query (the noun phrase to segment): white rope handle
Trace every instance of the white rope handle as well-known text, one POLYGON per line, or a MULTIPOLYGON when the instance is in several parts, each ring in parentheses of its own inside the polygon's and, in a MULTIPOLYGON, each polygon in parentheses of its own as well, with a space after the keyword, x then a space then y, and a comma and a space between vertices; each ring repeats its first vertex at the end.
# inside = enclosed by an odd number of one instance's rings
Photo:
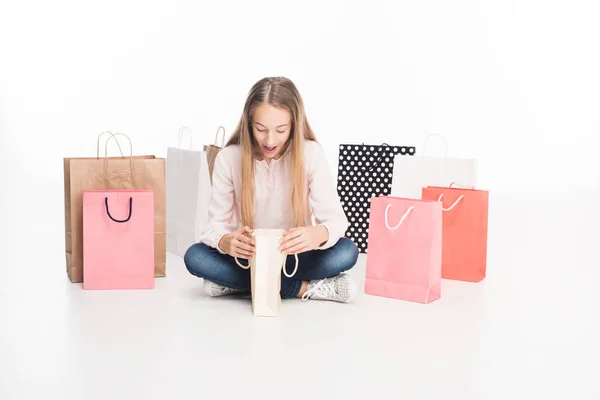
POLYGON ((219 126, 215 136, 215 140, 214 145, 218 147, 224 147, 225 141, 225 129, 223 126, 219 126), (218 136, 221 129, 222 129, 222 131, 221 146, 218 146, 218 136))
POLYGON ((245 266, 239 262, 238 258, 236 257, 234 257, 235 261, 237 264, 239 266, 244 269, 248 269, 250 268, 250 264, 249 264, 246 266, 245 266))
POLYGON ((183 140, 183 135, 186 130, 189 131, 189 150, 193 149, 192 148, 192 138, 193 140, 192 131, 188 126, 184 126, 179 129, 178 134, 178 148, 181 149, 181 145, 183 140))
POLYGON ((409 207, 409 208, 402 217, 398 223, 395 227, 390 227, 388 217, 388 212, 392 205, 388 204, 386 207, 385 212, 385 224, 388 230, 395 230, 399 228, 409 214, 414 208, 414 206, 409 207))
MULTIPOLYGON (((299 262, 297 254, 294 254, 295 260, 295 266, 293 272, 290 274, 287 273, 286 266, 287 256, 285 256, 283 260, 282 267, 283 272, 286 277, 291 278, 295 275, 298 269, 299 262)), ((246 266, 240 263, 237 257, 235 257, 235 261, 237 265, 244 269, 249 269, 250 267, 250 263, 246 266)))
POLYGON ((469 189, 473 189, 476 187, 472 186, 469 186, 458 184, 455 182, 450 182, 452 183, 448 186, 451 188, 454 186, 459 186, 463 188, 469 189))
POLYGON ((445 157, 447 158, 448 154, 448 143, 446 139, 443 135, 439 134, 429 134, 425 139, 423 143, 423 154, 425 153, 426 145, 429 139, 432 137, 436 136, 442 138, 444 142, 445 147, 445 151, 444 156, 445 157))
MULTIPOLYGON (((100 138, 101 138, 103 134, 107 133, 110 134, 114 139, 114 135, 112 132, 108 131, 103 131, 105 132, 100 133, 97 138, 97 158, 99 158, 100 146, 100 138)), ((118 144, 118 140, 116 140, 117 145, 122 158, 123 157, 124 157, 122 150, 119 143, 118 144)), ((107 157, 106 150, 105 148, 105 155, 103 156, 107 157)))
POLYGON ((121 148, 118 141, 117 136, 123 136, 129 141, 130 147, 129 164, 131 177, 133 181, 134 186, 136 185, 135 180, 135 175, 133 171, 133 155, 132 142, 129 136, 125 134, 121 133, 113 133, 108 132, 112 135, 107 140, 105 144, 105 151, 104 166, 103 179, 105 179, 105 186, 107 183, 106 179, 108 172, 108 160, 107 153, 108 145, 111 139, 115 139, 114 140, 121 151, 121 148))
MULTIPOLYGON (((442 204, 442 211, 451 211, 464 197, 464 195, 461 195, 454 203, 453 205, 448 208, 444 208, 442 204)), ((443 193, 439 195, 438 201, 442 202, 443 197, 443 193)))
POLYGON ((107 155, 107 150, 110 139, 114 139, 119 147, 120 151, 121 150, 120 146, 116 137, 117 136, 122 136, 126 138, 129 142, 130 146, 130 156, 131 158, 133 153, 132 148, 132 142, 129 136, 125 134, 121 133, 115 133, 110 135, 112 136, 106 141, 105 146, 105 158, 107 155))
POLYGON ((298 266, 299 262, 297 254, 294 254, 295 260, 295 266, 293 272, 290 274, 287 273, 286 266, 287 256, 285 256, 282 264, 282 268, 283 272, 286 277, 291 278, 295 275, 298 269, 298 266))

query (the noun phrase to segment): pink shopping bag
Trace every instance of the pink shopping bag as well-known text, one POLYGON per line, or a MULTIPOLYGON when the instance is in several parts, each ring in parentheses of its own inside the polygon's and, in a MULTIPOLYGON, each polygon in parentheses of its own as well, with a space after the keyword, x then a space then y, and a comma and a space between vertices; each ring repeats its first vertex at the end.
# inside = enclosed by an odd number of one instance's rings
POLYGON ((364 293, 421 303, 428 303, 440 298, 441 294, 442 232, 442 208, 440 202, 386 196, 371 198, 365 289, 364 293))
POLYGON ((149 190, 92 190, 83 192, 83 289, 154 289, 154 199, 153 192, 149 190))

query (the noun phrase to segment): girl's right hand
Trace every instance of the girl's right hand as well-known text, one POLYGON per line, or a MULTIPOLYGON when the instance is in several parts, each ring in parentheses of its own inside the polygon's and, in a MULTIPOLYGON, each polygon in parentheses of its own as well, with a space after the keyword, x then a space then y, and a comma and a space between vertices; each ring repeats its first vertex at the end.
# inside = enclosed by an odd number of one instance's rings
POLYGON ((250 259, 255 253, 255 241, 245 235, 253 233, 253 230, 246 226, 247 227, 242 228, 224 236, 219 243, 219 247, 225 252, 231 256, 234 257, 246 259, 250 259))

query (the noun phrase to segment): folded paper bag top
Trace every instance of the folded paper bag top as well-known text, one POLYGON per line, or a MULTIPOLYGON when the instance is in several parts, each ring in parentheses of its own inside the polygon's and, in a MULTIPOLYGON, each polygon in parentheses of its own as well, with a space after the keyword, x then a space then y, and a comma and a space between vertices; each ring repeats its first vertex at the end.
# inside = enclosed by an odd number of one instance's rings
POLYGON ((251 282, 252 304, 253 312, 254 316, 275 316, 278 314, 281 302, 280 292, 281 288, 281 273, 282 269, 286 277, 290 278, 294 276, 298 268, 298 258, 295 254, 295 268, 291 274, 287 272, 285 265, 287 256, 279 251, 279 241, 286 231, 281 229, 256 229, 250 236, 255 240, 256 246, 255 254, 249 261, 248 266, 242 265, 236 257, 235 261, 242 268, 251 270, 251 282))

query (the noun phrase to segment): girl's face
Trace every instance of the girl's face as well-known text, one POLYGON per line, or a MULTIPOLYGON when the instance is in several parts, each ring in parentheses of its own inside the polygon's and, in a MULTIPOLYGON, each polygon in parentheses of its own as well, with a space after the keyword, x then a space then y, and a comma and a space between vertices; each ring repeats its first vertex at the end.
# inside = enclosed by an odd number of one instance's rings
POLYGON ((262 155, 264 159, 268 161, 279 158, 282 154, 286 143, 289 138, 291 130, 291 120, 290 115, 287 110, 269 105, 262 105, 255 109, 252 119, 252 128, 253 136, 258 146, 258 153, 262 155))

